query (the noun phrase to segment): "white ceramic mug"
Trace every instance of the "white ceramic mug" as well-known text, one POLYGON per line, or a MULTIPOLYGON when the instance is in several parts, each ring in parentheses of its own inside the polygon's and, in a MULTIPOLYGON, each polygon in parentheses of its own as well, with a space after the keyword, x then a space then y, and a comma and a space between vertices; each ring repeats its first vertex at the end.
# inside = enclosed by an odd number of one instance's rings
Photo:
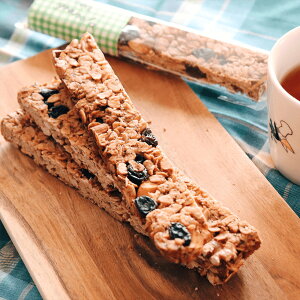
POLYGON ((300 27, 297 27, 290 31, 280 38, 273 47, 270 54, 268 64, 268 81, 267 86, 269 139, 271 156, 276 167, 281 173, 296 184, 300 184, 300 101, 296 99, 283 89, 280 83, 284 76, 296 67, 300 65, 300 27))

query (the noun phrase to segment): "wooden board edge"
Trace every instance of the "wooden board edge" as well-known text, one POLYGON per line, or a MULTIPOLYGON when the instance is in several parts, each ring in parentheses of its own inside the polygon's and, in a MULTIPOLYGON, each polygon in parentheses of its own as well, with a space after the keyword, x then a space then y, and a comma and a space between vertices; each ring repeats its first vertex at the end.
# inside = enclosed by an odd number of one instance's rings
POLYGON ((35 237, 32 234, 28 225, 21 215, 11 206, 8 210, 9 203, 5 200, 3 195, 0 195, 0 199, 2 203, 0 211, 0 218, 17 251, 25 265, 43 299, 48 300, 52 299, 69 300, 70 298, 63 284, 57 275, 53 267, 46 256, 45 252, 41 252, 39 247, 37 246, 35 237), (23 246, 30 241, 30 245, 27 249, 23 246), (10 226, 13 222, 14 226, 10 226), (15 212, 12 215, 11 211, 15 212))

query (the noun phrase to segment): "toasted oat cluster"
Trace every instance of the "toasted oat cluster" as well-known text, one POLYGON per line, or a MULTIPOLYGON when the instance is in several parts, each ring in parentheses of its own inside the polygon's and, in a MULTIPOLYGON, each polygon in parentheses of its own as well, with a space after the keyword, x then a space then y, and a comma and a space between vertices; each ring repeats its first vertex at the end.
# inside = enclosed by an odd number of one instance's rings
POLYGON ((84 165, 80 163, 76 163, 68 152, 64 151, 63 147, 54 141, 52 137, 45 135, 28 114, 24 113, 21 109, 4 118, 1 123, 1 132, 6 140, 17 146, 23 153, 33 158, 36 163, 44 168, 50 173, 58 178, 68 185, 77 189, 81 195, 93 202, 95 204, 104 209, 115 218, 120 221, 127 221, 129 216, 123 202, 118 193, 111 191, 105 191, 93 173, 86 169, 84 165))
MULTIPOLYGON (((68 106, 67 114, 73 111, 77 112, 86 128, 92 132, 97 146, 97 151, 104 163, 106 170, 112 177, 114 185, 121 193, 123 200, 134 223, 145 231, 154 242, 157 248, 165 257, 171 261, 185 265, 191 268, 196 267, 202 275, 206 275, 212 284, 219 284, 225 282, 236 272, 246 258, 260 246, 260 240, 256 230, 246 222, 242 221, 187 178, 176 168, 172 165, 159 146, 156 138, 146 122, 135 108, 115 74, 99 49, 91 35, 85 34, 80 41, 74 39, 64 51, 54 51, 54 59, 57 72, 67 89, 74 104, 70 111, 68 106)), ((47 117, 53 118, 50 112, 47 117)), ((63 118, 58 115, 57 119, 63 118)))
POLYGON ((132 17, 127 25, 123 30, 118 43, 119 55, 151 66, 158 69, 170 71, 176 74, 184 76, 190 79, 212 84, 218 84, 223 86, 233 93, 240 92, 247 95, 254 100, 258 100, 264 91, 266 86, 267 66, 267 55, 234 45, 219 41, 197 34, 163 24, 145 20, 136 17, 132 17))

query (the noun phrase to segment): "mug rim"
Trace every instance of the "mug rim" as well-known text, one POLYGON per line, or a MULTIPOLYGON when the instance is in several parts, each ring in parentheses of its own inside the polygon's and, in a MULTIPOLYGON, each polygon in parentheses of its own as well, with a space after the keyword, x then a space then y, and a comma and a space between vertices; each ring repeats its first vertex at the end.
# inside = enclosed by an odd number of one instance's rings
MULTIPOLYGON (((299 36, 300 34, 300 26, 297 26, 283 35, 282 37, 278 39, 272 48, 269 55, 268 64, 268 74, 271 80, 283 95, 286 97, 295 104, 300 106, 300 101, 288 93, 282 86, 277 77, 275 73, 274 66, 274 60, 273 56, 275 51, 279 44, 283 43, 283 42, 288 36, 297 31, 299 31, 299 36)), ((299 60, 299 64, 300 66, 300 62, 299 60)))

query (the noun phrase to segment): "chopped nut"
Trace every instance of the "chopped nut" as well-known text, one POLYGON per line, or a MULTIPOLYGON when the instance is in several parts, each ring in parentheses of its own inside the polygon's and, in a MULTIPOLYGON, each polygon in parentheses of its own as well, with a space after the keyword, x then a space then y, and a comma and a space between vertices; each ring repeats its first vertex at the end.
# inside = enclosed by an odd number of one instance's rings
POLYGON ((122 175, 126 175, 127 173, 127 167, 125 163, 119 163, 117 166, 117 174, 122 175))
POLYGON ((174 199, 170 196, 172 195, 166 194, 168 195, 163 195, 158 198, 158 202, 164 205, 164 206, 169 205, 171 205, 174 201, 174 199))
POLYGON ((160 175, 153 175, 149 177, 149 179, 152 183, 161 184, 165 182, 166 180, 166 178, 164 176, 160 175))
POLYGON ((136 52, 140 54, 145 54, 150 51, 151 48, 147 45, 145 45, 143 41, 139 39, 135 39, 128 42, 128 44, 132 50, 133 49, 136 52))
POLYGON ((157 189, 157 184, 155 184, 149 181, 144 181, 139 187, 137 192, 137 196, 149 196, 150 193, 154 193, 157 189))

